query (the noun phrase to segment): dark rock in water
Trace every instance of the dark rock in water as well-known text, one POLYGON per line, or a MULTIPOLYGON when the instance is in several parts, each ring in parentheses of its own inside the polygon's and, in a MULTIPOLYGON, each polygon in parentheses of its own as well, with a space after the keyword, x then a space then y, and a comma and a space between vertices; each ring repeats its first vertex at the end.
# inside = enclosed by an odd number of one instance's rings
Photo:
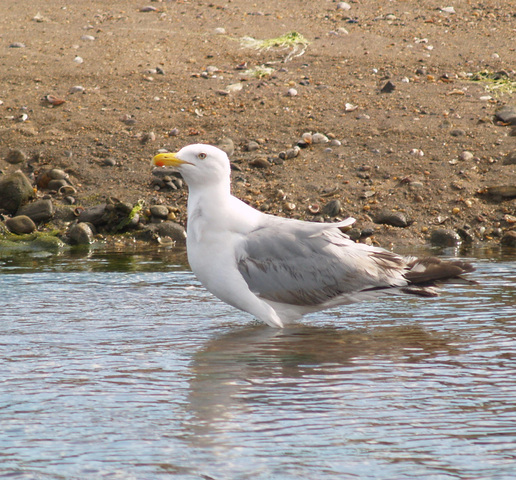
POLYGON ((158 218, 163 219, 167 219, 169 212, 168 207, 164 205, 154 205, 150 207, 150 212, 152 216, 158 218))
POLYGON ((489 195, 497 197, 508 198, 516 197, 516 185, 501 185, 499 186, 495 186, 487 187, 486 192, 489 195))
POLYGON ((496 119, 510 125, 516 125, 516 106, 507 105, 496 110, 494 115, 496 119))
POLYGON ((382 211, 373 219, 376 224, 382 224, 405 228, 412 224, 407 219, 404 213, 400 212, 382 211))
POLYGON ((331 217, 335 217, 340 214, 341 210, 341 203, 339 200, 335 199, 336 200, 332 200, 325 205, 322 209, 321 213, 324 215, 331 217))
POLYGON ((80 222, 71 226, 68 232, 68 236, 70 243, 78 245, 87 245, 93 243, 93 239, 94 235, 92 229, 89 224, 84 222, 80 222))
POLYGON ((106 210, 106 203, 87 208, 79 214, 78 219, 79 223, 84 222, 93 224, 94 226, 98 226, 104 224, 106 220, 105 216, 106 210))
POLYGON ((515 230, 511 230, 506 232, 501 239, 500 242, 501 245, 511 247, 516 247, 516 232, 515 230))
POLYGON ((26 154, 22 151, 17 149, 14 149, 9 151, 8 155, 6 156, 5 161, 11 164, 16 164, 23 163, 27 158, 26 154))
POLYGON ((34 190, 30 181, 21 171, 17 171, 9 175, 0 179, 0 208, 12 214, 13 214, 24 204, 30 199, 34 197, 34 190))
POLYGON ((504 165, 516 165, 516 150, 514 150, 506 155, 503 162, 504 165))
POLYGON ((51 200, 38 200, 23 206, 17 211, 17 215, 25 215, 31 218, 35 222, 45 222, 51 219, 54 214, 54 209, 53 204, 51 200))
POLYGON ((430 242, 433 246, 448 247, 454 247, 461 244, 462 242, 461 238, 458 233, 452 230, 448 229, 436 229, 431 233, 430 238, 430 242))
POLYGON ((391 81, 387 81, 380 91, 382 93, 390 93, 394 91, 396 87, 391 81))
POLYGON ((34 232, 36 229, 36 225, 28 216, 24 215, 19 215, 12 218, 7 219, 5 223, 7 228, 13 233, 18 234, 28 234, 34 232))

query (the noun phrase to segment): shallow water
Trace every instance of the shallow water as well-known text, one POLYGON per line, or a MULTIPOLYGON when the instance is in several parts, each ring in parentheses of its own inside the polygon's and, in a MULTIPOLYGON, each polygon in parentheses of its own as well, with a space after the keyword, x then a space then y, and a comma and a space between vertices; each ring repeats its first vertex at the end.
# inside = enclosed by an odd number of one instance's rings
POLYGON ((396 297, 318 313, 282 331, 254 323, 251 317, 221 303, 202 289, 186 266, 184 256, 163 252, 134 252, 78 251, 56 255, 36 254, 0 255, 0 477, 15 479, 238 479, 513 479, 516 467, 516 254, 477 253, 475 278, 480 284, 447 285, 438 299, 396 297))

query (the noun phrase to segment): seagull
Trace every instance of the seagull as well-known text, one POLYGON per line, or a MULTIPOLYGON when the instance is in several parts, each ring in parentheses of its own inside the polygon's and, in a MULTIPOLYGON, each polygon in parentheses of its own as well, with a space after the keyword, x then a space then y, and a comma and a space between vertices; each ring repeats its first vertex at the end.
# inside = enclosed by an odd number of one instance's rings
POLYGON ((474 269, 471 264, 460 261, 447 261, 432 257, 421 258, 401 256, 381 248, 355 242, 340 230, 353 224, 356 220, 351 218, 335 223, 318 223, 278 217, 258 211, 231 194, 230 163, 226 153, 214 146, 203 144, 191 144, 174 153, 159 153, 151 162, 158 167, 176 167, 189 187, 187 214, 187 255, 192 271, 207 290, 227 304, 249 313, 272 327, 281 328, 309 313, 374 298, 388 294, 409 294, 427 297, 437 296, 435 282, 457 277, 474 269))

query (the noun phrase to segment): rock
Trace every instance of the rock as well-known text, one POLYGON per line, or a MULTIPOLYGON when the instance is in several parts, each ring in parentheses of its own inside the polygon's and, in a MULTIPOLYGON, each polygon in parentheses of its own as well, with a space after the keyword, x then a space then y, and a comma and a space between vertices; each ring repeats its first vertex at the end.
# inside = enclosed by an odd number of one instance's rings
POLYGON ((87 208, 80 213, 78 217, 78 223, 90 223, 95 226, 101 225, 105 223, 106 203, 101 204, 87 208))
POLYGON ((150 207, 150 212, 152 216, 161 219, 167 219, 167 218, 169 214, 169 210, 167 206, 161 205, 154 205, 150 207))
POLYGON ((27 158, 26 154, 22 151, 17 149, 11 149, 5 159, 5 161, 11 164, 16 164, 23 163, 27 158))
POLYGON ((383 87, 380 90, 381 93, 390 93, 394 91, 396 87, 391 81, 387 81, 383 87))
POLYGON ((328 202, 322 209, 321 213, 324 215, 331 217, 335 217, 340 214, 341 210, 341 203, 339 200, 335 199, 328 202))
POLYGON ((18 234, 28 234, 34 232, 36 229, 36 225, 28 216, 24 215, 20 215, 7 219, 5 223, 7 228, 13 233, 18 234))
POLYGON ((24 204, 30 199, 34 197, 34 190, 30 181, 21 171, 17 171, 0 179, 0 208, 12 214, 13 214, 24 204))
POLYGON ((92 229, 88 223, 80 222, 71 226, 68 232, 68 236, 70 243, 78 245, 87 245, 93 243, 93 239, 94 235, 92 229))
POLYGON ((501 245, 509 247, 516 247, 516 231, 512 230, 510 230, 505 233, 501 239, 500 242, 501 245))
POLYGON ((245 146, 245 150, 249 152, 252 152, 257 150, 260 148, 259 144, 255 141, 249 141, 245 146))
POLYGON ((509 198, 516 197, 516 185, 501 185, 499 186, 495 186, 487 187, 486 192, 488 195, 505 198, 509 198))
POLYGON ((296 145, 296 146, 278 154, 279 158, 283 160, 291 159, 296 157, 299 155, 300 151, 300 147, 296 145))
POLYGON ((400 212, 394 212, 385 210, 377 214, 373 221, 377 224, 382 224, 389 225, 397 227, 403 227, 401 228, 408 227, 411 223, 407 219, 404 213, 400 212))
POLYGON ((311 142, 314 144, 324 144, 329 142, 329 138, 325 135, 321 133, 316 133, 311 136, 311 142))
POLYGON ((462 240, 458 233, 450 229, 437 229, 431 232, 430 238, 430 242, 433 246, 448 247, 454 247, 461 244, 462 240))
POLYGON ((511 125, 516 125, 516 106, 511 106, 507 105, 496 110, 494 115, 496 119, 506 124, 511 125))
POLYGON ((47 189, 54 191, 58 191, 63 187, 68 186, 68 183, 66 179, 53 179, 49 181, 47 185, 47 189))
POLYGON ((52 201, 43 199, 44 200, 37 200, 34 202, 27 204, 23 206, 17 211, 16 215, 25 215, 32 219, 35 222, 46 222, 51 219, 54 214, 54 209, 52 201))
POLYGON ((504 165, 516 165, 516 150, 514 150, 506 155, 503 162, 504 165))
POLYGON ((362 235, 362 233, 360 229, 358 228, 352 228, 346 232, 346 236, 347 234, 351 240, 356 241, 360 239, 362 235))
POLYGON ((466 133, 464 130, 458 128, 450 130, 450 135, 456 137, 462 136, 466 134, 466 133))
POLYGON ((230 158, 233 155, 234 151, 234 143, 232 139, 227 137, 223 137, 225 138, 220 139, 218 143, 217 142, 217 147, 224 151, 230 158))
POLYGON ((146 229, 139 234, 138 235, 139 238, 146 239, 148 240, 163 237, 169 238, 173 241, 179 244, 184 245, 186 241, 186 232, 184 228, 180 225, 174 222, 170 221, 166 221, 156 224, 149 224, 146 229))
POLYGON ((249 161, 249 165, 256 168, 267 168, 271 165, 267 158, 263 157, 257 157, 249 161))
POLYGON ((474 157, 474 156, 471 152, 467 151, 464 151, 459 154, 459 160, 464 161, 469 161, 473 159, 474 157))
POLYGON ((342 10, 347 11, 351 9, 351 6, 346 2, 339 2, 337 5, 337 10, 342 10))

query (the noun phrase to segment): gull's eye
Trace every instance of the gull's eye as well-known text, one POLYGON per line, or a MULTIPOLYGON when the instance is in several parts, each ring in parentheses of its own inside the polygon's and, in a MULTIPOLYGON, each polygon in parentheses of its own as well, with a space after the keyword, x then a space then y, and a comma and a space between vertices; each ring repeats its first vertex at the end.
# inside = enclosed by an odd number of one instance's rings
POLYGON ((206 153, 200 153, 199 152, 198 157, 200 160, 204 160, 206 157, 207 156, 206 153))

